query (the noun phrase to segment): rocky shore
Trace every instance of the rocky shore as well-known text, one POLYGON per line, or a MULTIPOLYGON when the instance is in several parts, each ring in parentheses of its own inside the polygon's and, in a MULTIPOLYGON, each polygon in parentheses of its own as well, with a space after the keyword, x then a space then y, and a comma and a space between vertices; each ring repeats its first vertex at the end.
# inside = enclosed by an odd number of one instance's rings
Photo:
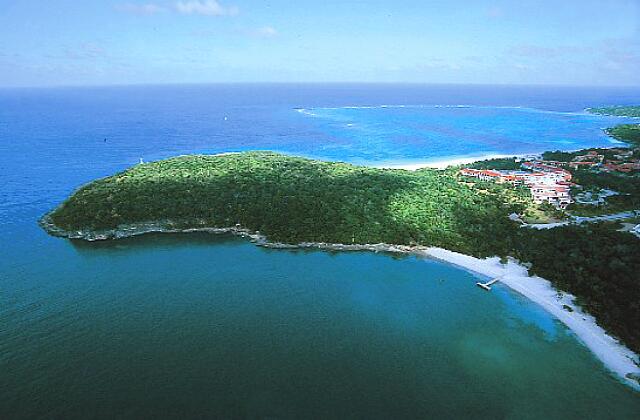
POLYGON ((56 226, 47 213, 38 223, 51 235, 75 240, 98 241, 127 238, 152 233, 181 233, 202 232, 216 234, 230 234, 249 239, 256 245, 275 249, 313 249, 337 251, 363 251, 411 254, 439 260, 459 267, 483 277, 500 277, 500 283, 521 294, 539 305, 567 326, 611 372, 636 390, 640 390, 640 357, 617 340, 609 335, 596 323, 595 319, 574 303, 574 297, 554 288, 548 280, 538 277, 529 276, 525 267, 512 259, 505 265, 497 258, 480 259, 443 249, 432 247, 385 244, 346 244, 307 242, 292 244, 271 242, 259 232, 250 231, 239 226, 221 228, 217 227, 184 227, 174 221, 164 221, 140 223, 119 226, 117 229, 67 231, 56 226))

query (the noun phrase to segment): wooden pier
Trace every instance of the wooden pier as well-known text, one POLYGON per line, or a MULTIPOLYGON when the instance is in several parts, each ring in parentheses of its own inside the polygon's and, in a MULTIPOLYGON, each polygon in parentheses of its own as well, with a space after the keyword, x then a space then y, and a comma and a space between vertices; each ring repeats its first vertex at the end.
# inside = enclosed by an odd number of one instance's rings
POLYGON ((502 276, 495 278, 488 282, 487 283, 477 282, 476 285, 481 288, 485 290, 490 291, 491 289, 491 285, 492 285, 500 280, 502 276))

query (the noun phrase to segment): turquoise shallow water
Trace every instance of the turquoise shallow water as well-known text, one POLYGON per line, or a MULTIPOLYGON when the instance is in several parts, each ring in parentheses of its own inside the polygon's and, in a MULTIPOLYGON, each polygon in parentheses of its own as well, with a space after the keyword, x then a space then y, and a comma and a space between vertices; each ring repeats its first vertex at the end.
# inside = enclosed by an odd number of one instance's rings
POLYGON ((566 112, 543 110, 524 107, 456 105, 452 106, 424 105, 355 106, 300 109, 300 113, 316 123, 333 141, 320 152, 331 159, 340 159, 344 156, 351 156, 350 161, 361 164, 418 163, 444 160, 454 157, 481 157, 489 155, 510 155, 535 154, 550 150, 575 150, 591 147, 611 147, 619 143, 606 135, 603 129, 622 123, 636 122, 640 119, 601 116, 580 112, 566 112))
MULTIPOLYGON (((640 103, 640 90, 501 87, 373 86, 258 86, 254 85, 27 90, 0 90, 0 419, 150 418, 201 417, 252 418, 427 418, 638 418, 640 394, 621 384, 561 325, 535 305, 499 286, 484 294, 470 274, 437 262, 375 254, 277 251, 261 249, 239 239, 206 235, 157 235, 99 244, 76 243, 47 236, 37 225, 37 219, 82 184, 137 163, 185 153, 257 149, 276 149, 308 156, 354 161, 366 158, 372 163, 395 158, 398 147, 411 158, 436 157, 443 149, 425 147, 421 135, 412 147, 393 139, 394 118, 416 135, 457 124, 462 140, 451 142, 451 156, 477 139, 462 121, 454 123, 444 117, 423 127, 424 113, 418 109, 413 127, 406 114, 347 115, 389 136, 353 136, 335 120, 303 116, 295 108, 315 109, 374 104, 473 104, 479 114, 488 106, 511 107, 478 123, 497 126, 502 117, 514 122, 515 106, 555 111, 535 113, 542 127, 558 127, 555 114, 578 111, 592 105, 640 103)), ((593 142, 599 141, 600 129, 590 124, 585 131, 574 125, 567 137, 583 132, 593 142)), ((511 123, 502 126, 510 140, 523 137, 532 127, 517 135, 519 128, 511 123)))

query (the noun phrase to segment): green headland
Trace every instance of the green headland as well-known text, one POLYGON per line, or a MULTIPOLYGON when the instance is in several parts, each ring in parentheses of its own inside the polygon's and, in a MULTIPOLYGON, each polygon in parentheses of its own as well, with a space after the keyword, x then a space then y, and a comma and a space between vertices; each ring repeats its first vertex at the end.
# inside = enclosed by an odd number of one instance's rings
MULTIPOLYGON (((599 219, 577 224, 578 216, 598 216, 640 209, 640 125, 628 124, 608 129, 606 133, 628 145, 609 149, 590 149, 574 152, 547 152, 531 164, 540 168, 540 177, 547 170, 565 175, 556 187, 566 192, 570 185, 573 199, 569 205, 557 206, 535 199, 535 187, 516 182, 495 182, 491 180, 517 179, 523 163, 518 157, 477 162, 463 172, 459 166, 441 170, 427 168, 414 171, 362 167, 344 163, 319 161, 267 152, 182 156, 150 163, 142 163, 122 172, 84 185, 57 208, 42 218, 41 225, 54 235, 89 240, 115 238, 152 231, 220 230, 258 233, 269 242, 293 245, 304 243, 346 244, 384 244, 414 247, 437 247, 477 257, 513 257, 528 268, 530 273, 550 280, 555 288, 573 294, 582 308, 594 316, 599 324, 635 352, 640 352, 640 258, 638 237, 631 230, 640 219, 599 219), (545 229, 529 228, 526 224, 550 222, 545 229)), ((640 116, 640 107, 591 108, 590 112, 613 115, 640 116)))
POLYGON ((588 108, 587 111, 594 114, 615 116, 628 117, 640 117, 640 106, 608 106, 606 107, 598 107, 588 108))
POLYGON ((342 163, 324 162, 266 152, 247 152, 214 156, 193 155, 137 165, 113 176, 95 181, 81 188, 42 220, 43 226, 53 234, 81 238, 110 237, 146 223, 153 223, 169 230, 240 227, 250 231, 258 231, 270 241, 286 243, 315 242, 350 244, 369 244, 380 243, 439 247, 479 257, 511 256, 530 266, 530 273, 549 279, 558 288, 574 294, 585 309, 596 317, 599 323, 635 351, 640 351, 640 303, 638 238, 621 231, 618 223, 571 225, 542 230, 523 228, 513 215, 555 213, 555 209, 534 204, 525 188, 461 177, 458 167, 445 170, 425 169, 414 171, 368 168, 342 163))

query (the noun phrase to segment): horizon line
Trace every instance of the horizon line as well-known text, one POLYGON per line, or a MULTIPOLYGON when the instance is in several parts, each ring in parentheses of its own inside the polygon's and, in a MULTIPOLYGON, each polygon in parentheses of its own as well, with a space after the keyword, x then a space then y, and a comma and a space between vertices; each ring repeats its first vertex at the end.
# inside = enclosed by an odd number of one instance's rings
POLYGON ((627 89, 640 89, 640 85, 609 85, 599 84, 595 85, 571 84, 558 84, 552 83, 548 84, 536 83, 490 83, 458 82, 425 82, 375 81, 371 82, 355 81, 306 81, 302 82, 290 81, 229 81, 227 82, 169 82, 96 84, 82 84, 36 85, 0 86, 0 90, 38 89, 75 89, 145 87, 152 87, 227 86, 247 86, 268 85, 307 86, 332 85, 336 86, 359 85, 364 86, 381 85, 414 86, 451 86, 504 87, 543 87, 566 88, 627 89))

